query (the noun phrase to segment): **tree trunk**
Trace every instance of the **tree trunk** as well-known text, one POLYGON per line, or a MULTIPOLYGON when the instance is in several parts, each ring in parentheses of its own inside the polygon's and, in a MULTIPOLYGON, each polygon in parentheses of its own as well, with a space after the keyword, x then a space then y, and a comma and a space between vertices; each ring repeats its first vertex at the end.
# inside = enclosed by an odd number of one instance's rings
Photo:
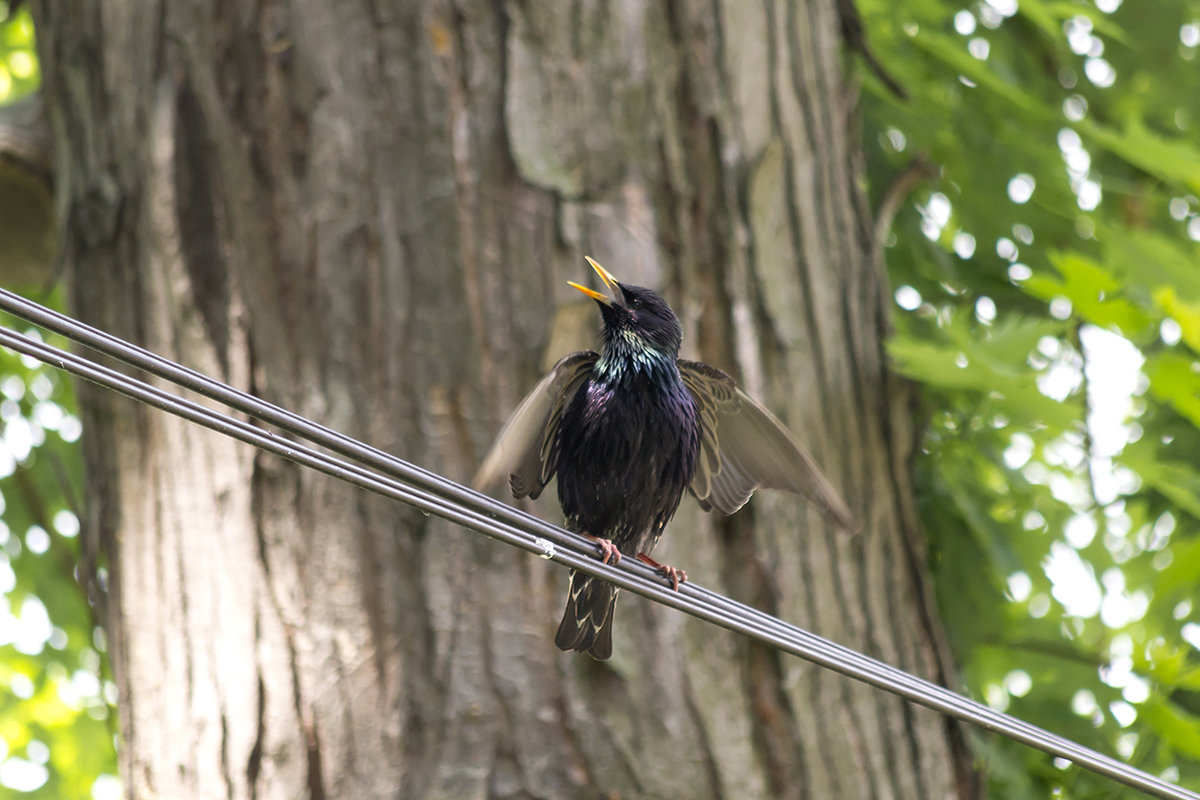
MULTIPOLYGON (((884 368, 887 296, 872 253, 853 100, 842 81, 833 0, 686 2, 233 2, 108 0, 71 9, 45 2, 35 8, 57 164, 57 205, 76 312, 92 323, 452 478, 469 478, 502 420, 549 362, 592 337, 599 315, 563 281, 586 278, 585 253, 632 283, 661 287, 691 335, 684 352, 731 371, 806 440, 866 526, 847 538, 794 497, 761 495, 731 519, 708 519, 686 500, 660 552, 696 580, 935 681, 950 681, 908 481, 911 428, 904 397, 884 368)), ((82 392, 90 481, 88 550, 107 570, 106 617, 121 700, 124 773, 131 798, 502 798, 506 797, 935 798, 972 796, 973 777, 959 727, 929 712, 631 596, 618 605, 615 658, 603 664, 553 649, 566 574, 538 559, 96 390, 82 392)), ((537 513, 558 520, 552 500, 537 513)))

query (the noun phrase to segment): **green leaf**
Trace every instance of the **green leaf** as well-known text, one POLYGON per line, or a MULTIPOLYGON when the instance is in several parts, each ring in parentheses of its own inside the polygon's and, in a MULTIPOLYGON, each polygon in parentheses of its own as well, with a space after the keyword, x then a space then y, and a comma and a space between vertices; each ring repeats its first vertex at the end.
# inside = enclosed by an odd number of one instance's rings
POLYGON ((1175 750, 1192 758, 1200 758, 1200 718, 1165 702, 1152 699, 1139 707, 1139 715, 1175 750))
POLYGON ((1190 303, 1179 298, 1177 290, 1174 286, 1165 286, 1154 291, 1154 300, 1167 316, 1173 319, 1180 327, 1182 341, 1194 351, 1200 354, 1200 303, 1190 303))
POLYGON ((1081 318, 1099 327, 1110 329, 1128 336, 1135 336, 1153 322, 1147 313, 1119 295, 1123 285, 1099 262, 1076 251, 1057 251, 1049 254, 1050 261, 1063 277, 1063 281, 1056 281, 1044 275, 1035 275, 1023 284, 1032 295, 1048 300, 1061 295, 1070 300, 1074 311, 1081 318))
POLYGON ((1136 116, 1130 116, 1124 120, 1124 130, 1118 130, 1089 118, 1078 121, 1077 126, 1081 134, 1108 149, 1127 162, 1170 184, 1184 186, 1194 192, 1200 192, 1200 152, 1188 141, 1163 137, 1148 130, 1143 120, 1136 116))
POLYGON ((1171 287, 1182 297, 1190 301, 1200 301, 1200 269, 1196 268, 1200 260, 1200 245, 1179 237, 1170 238, 1160 233, 1142 230, 1127 230, 1118 235, 1108 235, 1104 249, 1106 263, 1113 265, 1113 271, 1123 285, 1133 287, 1142 286, 1152 290, 1164 287, 1171 287))
POLYGON ((1147 358, 1144 370, 1150 381, 1150 390, 1155 397, 1168 403, 1195 425, 1200 426, 1200 364, 1175 352, 1165 352, 1147 358))
POLYGON ((997 73, 967 51, 962 41, 930 30, 914 41, 915 46, 923 49, 953 71, 959 73, 1008 102, 1024 113, 1036 117, 1047 116, 1050 112, 1044 105, 1013 82, 1001 78, 997 73))

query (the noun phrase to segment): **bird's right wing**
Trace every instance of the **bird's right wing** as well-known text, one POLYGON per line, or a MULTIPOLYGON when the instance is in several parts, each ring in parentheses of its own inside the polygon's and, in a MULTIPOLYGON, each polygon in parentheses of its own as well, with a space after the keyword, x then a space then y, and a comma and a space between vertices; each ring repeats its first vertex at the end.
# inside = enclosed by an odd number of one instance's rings
POLYGON ((484 490, 492 486, 507 473, 514 498, 527 496, 536 499, 552 477, 557 466, 556 441, 562 414, 571 399, 586 380, 598 355, 593 351, 580 351, 562 358, 524 399, 501 430, 472 483, 477 490, 484 490))

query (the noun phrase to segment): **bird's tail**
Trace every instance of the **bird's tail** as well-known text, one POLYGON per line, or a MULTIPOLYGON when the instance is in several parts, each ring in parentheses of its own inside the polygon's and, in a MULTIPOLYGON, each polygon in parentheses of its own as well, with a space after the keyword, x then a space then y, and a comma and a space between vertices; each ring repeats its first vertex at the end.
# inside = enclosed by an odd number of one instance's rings
POLYGON ((555 638, 555 645, 562 650, 584 652, 597 660, 606 660, 611 656, 613 615, 618 591, 611 583, 572 571, 566 608, 555 638))

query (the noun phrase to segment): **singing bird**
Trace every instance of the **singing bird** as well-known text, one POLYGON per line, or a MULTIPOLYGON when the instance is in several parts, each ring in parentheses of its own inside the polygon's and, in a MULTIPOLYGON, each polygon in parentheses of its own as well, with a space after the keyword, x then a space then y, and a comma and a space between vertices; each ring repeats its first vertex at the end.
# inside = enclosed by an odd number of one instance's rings
MULTIPOLYGON (((757 487, 802 493, 847 531, 856 529, 854 517, 808 452, 771 412, 743 392, 726 373, 702 363, 678 358, 682 342, 682 327, 668 304, 650 289, 622 284, 592 258, 586 258, 613 297, 574 282, 568 283, 598 303, 603 321, 601 352, 581 351, 563 357, 522 402, 498 435, 474 482, 479 489, 492 485, 507 472, 513 496, 536 498, 557 473, 559 499, 567 528, 596 540, 603 563, 618 562, 622 553, 632 554, 662 573, 677 590, 687 573, 656 561, 649 556, 677 509, 684 491, 689 489, 704 510, 731 514, 744 505, 757 487)), ((613 616, 618 589, 608 582, 572 570, 566 608, 554 641, 560 649, 584 652, 600 661, 611 656, 613 616)))

